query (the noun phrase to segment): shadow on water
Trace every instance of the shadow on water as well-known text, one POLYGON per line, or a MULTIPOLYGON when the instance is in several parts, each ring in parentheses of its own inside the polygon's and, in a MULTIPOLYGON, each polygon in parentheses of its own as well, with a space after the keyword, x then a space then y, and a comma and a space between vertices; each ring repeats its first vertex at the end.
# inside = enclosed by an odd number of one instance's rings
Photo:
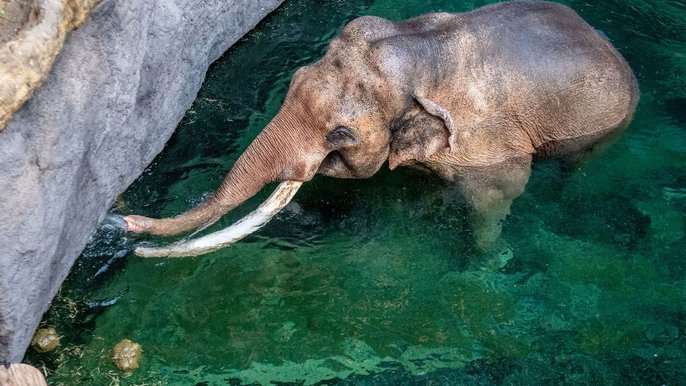
MULTIPOLYGON (((63 336, 61 349, 51 354, 28 353, 27 361, 48 370, 51 384, 363 384, 686 384, 686 221, 686 6, 680 1, 629 1, 565 1, 610 39, 635 69, 641 88, 641 100, 634 123, 612 148, 586 163, 572 167, 551 160, 536 164, 526 192, 516 200, 504 225, 505 254, 494 268, 474 263, 463 204, 453 197, 451 186, 434 177, 410 170, 382 171, 369 180, 340 180, 318 177, 306 184, 289 206, 257 234, 232 247, 202 257, 176 260, 141 260, 129 252, 138 240, 104 227, 97 232, 75 266, 42 323, 56 326, 63 336), (117 372, 110 362, 110 347, 125 337, 143 344, 142 366, 128 377, 117 372)), ((175 215, 197 202, 215 188, 243 150, 278 110, 294 70, 321 57, 330 39, 353 17, 368 14, 400 19, 432 11, 467 11, 489 1, 337 1, 293 0, 275 12, 210 68, 204 86, 164 151, 119 200, 113 211, 161 216, 175 215)), ((270 192, 264 191, 208 231, 229 224, 256 206, 270 192)))

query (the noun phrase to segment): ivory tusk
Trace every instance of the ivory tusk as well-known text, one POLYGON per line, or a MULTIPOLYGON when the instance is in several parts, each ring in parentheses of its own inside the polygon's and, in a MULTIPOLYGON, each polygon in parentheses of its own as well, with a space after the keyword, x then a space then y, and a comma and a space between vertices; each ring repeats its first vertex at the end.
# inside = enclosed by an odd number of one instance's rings
POLYGON ((202 255, 222 248, 238 241, 254 232, 263 226, 284 207, 290 202, 302 184, 300 181, 286 181, 281 183, 265 202, 252 212, 234 224, 224 229, 199 238, 172 244, 162 247, 139 247, 135 248, 135 254, 144 257, 178 257, 202 255))

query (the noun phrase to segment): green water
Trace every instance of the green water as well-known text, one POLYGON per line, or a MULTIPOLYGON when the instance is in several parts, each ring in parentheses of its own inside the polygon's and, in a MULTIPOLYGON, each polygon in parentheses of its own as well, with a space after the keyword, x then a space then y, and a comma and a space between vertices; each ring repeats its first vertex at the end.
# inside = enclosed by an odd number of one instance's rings
MULTIPOLYGON (((227 385, 248 384, 404 385, 409 384, 585 384, 686 385, 686 4, 682 1, 617 1, 565 1, 611 39, 637 73, 642 97, 634 123, 613 148, 575 169, 553 161, 537 163, 525 193, 516 200, 504 225, 501 254, 486 256, 473 253, 463 204, 453 197, 451 186, 434 177, 409 170, 381 171, 371 179, 351 181, 317 177, 303 187, 290 206, 260 232, 229 248, 202 257, 173 260, 144 260, 128 252, 138 240, 109 229, 100 229, 81 256, 43 323, 57 327, 63 336, 61 349, 48 355, 29 352, 26 360, 49 371, 50 384, 80 385, 135 384, 227 385), (143 345, 142 366, 129 376, 119 373, 110 362, 111 347, 125 337, 143 345)), ((164 151, 123 196, 114 211, 159 216, 175 215, 197 202, 214 189, 242 151, 277 111, 294 70, 321 57, 330 39, 353 17, 370 14, 398 19, 433 11, 467 11, 488 1, 343 1, 291 0, 281 7, 211 68, 203 89, 164 151)), ((269 188, 212 229, 227 225, 256 206, 268 193, 269 188)))

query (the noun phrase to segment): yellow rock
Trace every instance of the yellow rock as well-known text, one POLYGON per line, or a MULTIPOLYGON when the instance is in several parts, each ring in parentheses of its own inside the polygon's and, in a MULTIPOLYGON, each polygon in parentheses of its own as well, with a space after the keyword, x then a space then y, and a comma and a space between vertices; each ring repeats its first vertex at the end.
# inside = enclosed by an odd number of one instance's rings
POLYGON ((92 8, 96 5, 99 0, 26 0, 23 5, 29 13, 26 23, 20 28, 15 36, 3 37, 4 44, 0 44, 0 130, 2 130, 12 115, 32 94, 34 90, 40 86, 47 76, 55 58, 61 49, 68 31, 78 27, 86 18, 92 8))
POLYGON ((121 371, 130 372, 139 367, 139 363, 142 355, 142 350, 140 344, 133 342, 128 339, 124 339, 114 346, 112 359, 117 368, 121 371))
POLYGON ((61 338, 53 327, 39 329, 34 335, 32 341, 32 347, 37 351, 41 353, 49 352, 59 347, 61 338))

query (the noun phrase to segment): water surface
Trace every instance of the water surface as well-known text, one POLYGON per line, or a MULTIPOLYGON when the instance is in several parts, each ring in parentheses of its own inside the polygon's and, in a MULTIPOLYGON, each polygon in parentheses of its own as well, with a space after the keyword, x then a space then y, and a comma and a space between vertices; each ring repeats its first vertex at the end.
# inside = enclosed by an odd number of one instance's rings
MULTIPOLYGON (((686 221, 686 5, 679 1, 565 1, 609 37, 635 70, 641 89, 641 101, 633 124, 612 148, 585 164, 574 168, 551 161, 536 164, 525 193, 516 200, 504 225, 501 254, 489 256, 476 255, 465 241, 470 239, 464 207, 448 185, 435 177, 410 170, 381 171, 371 179, 353 181, 317 177, 302 188, 291 205, 263 230, 232 247, 201 257, 173 260, 136 258, 129 250, 140 239, 128 238, 110 229, 101 229, 81 256, 44 321, 63 333, 62 349, 50 354, 29 353, 27 360, 48 370, 51 384, 346 384, 686 384, 686 221), (111 347, 125 337, 141 343, 144 351, 141 367, 129 376, 118 373, 109 360, 111 347)), ((294 70, 321 57, 331 39, 353 17, 372 14, 398 20, 432 11, 467 11, 489 1, 342 1, 293 0, 287 2, 211 67, 201 92, 163 152, 119 200, 113 212, 172 216, 195 204, 215 188, 243 150, 278 110, 294 70)), ((212 229, 228 224, 256 206, 269 192, 268 188, 212 229)))

